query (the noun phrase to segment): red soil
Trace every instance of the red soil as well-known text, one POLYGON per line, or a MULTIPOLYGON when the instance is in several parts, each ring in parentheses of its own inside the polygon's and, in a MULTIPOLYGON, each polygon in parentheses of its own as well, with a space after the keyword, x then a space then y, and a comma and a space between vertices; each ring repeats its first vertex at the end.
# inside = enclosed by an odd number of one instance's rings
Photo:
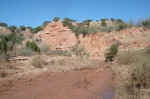
POLYGON ((12 80, 1 81, 0 86, 0 99, 103 99, 102 97, 106 87, 109 88, 111 88, 112 80, 111 72, 109 70, 101 71, 98 69, 94 69, 88 70, 89 69, 85 70, 76 71, 62 72, 56 72, 58 73, 46 72, 41 74, 35 77, 33 76, 26 76, 14 79, 11 81, 12 80))

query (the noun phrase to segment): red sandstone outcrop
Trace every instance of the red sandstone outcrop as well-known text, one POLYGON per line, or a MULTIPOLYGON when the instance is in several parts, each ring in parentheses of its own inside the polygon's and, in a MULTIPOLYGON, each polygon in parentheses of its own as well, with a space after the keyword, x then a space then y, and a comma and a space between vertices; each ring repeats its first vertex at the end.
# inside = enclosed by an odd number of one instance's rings
POLYGON ((59 49, 66 50, 73 46, 77 43, 77 40, 75 36, 72 32, 71 30, 66 27, 63 26, 62 22, 58 21, 60 22, 56 22, 50 23, 42 30, 44 31, 40 31, 35 37, 43 41, 49 45, 52 50, 59 49))

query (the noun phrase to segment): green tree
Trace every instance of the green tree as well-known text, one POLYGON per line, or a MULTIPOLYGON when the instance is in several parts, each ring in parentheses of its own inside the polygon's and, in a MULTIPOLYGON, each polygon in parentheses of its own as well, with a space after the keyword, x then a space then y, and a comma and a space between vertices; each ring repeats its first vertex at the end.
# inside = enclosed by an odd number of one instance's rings
POLYGON ((15 32, 17 28, 17 27, 13 25, 8 27, 11 32, 15 32))
POLYGON ((81 23, 84 25, 90 26, 89 25, 91 24, 89 23, 93 21, 90 19, 86 19, 88 20, 85 20, 81 23))
POLYGON ((78 25, 80 26, 75 26, 72 30, 75 34, 77 38, 80 34, 83 34, 84 37, 89 34, 89 30, 88 27, 82 26, 84 25, 78 25))
POLYGON ((75 28, 74 27, 72 24, 73 21, 74 23, 74 20, 68 18, 64 18, 63 22, 62 22, 64 26, 66 26, 71 29, 75 28))
POLYGON ((4 27, 8 27, 8 25, 6 23, 2 22, 0 22, 0 26, 4 27))
POLYGON ((22 37, 16 35, 16 33, 11 33, 7 35, 0 35, 0 54, 3 54, 7 57, 5 57, 7 61, 9 59, 10 53, 8 53, 14 50, 15 47, 16 49, 16 44, 20 44, 23 39, 22 37))
POLYGON ((127 28, 128 26, 128 25, 124 23, 121 23, 117 24, 116 32, 117 31, 119 31, 127 28))
POLYGON ((120 19, 117 19, 116 22, 119 23, 126 23, 122 20, 120 19))
POLYGON ((53 21, 56 22, 60 20, 60 18, 58 17, 54 17, 53 21))
POLYGON ((142 26, 147 27, 149 24, 148 20, 144 20, 143 22, 142 20, 142 26))
POLYGON ((27 41, 26 43, 26 47, 31 49, 36 52, 39 52, 40 54, 40 49, 38 45, 34 42, 32 41, 27 41))
POLYGON ((22 25, 23 26, 20 26, 21 31, 25 31, 26 29, 26 27, 22 25))
POLYGON ((69 18, 65 17, 67 18, 64 18, 65 21, 72 22, 76 22, 76 20, 69 18))
POLYGON ((36 33, 42 30, 43 28, 40 26, 37 27, 32 30, 33 33, 36 33))
POLYGON ((106 19, 101 19, 101 26, 107 26, 106 19))

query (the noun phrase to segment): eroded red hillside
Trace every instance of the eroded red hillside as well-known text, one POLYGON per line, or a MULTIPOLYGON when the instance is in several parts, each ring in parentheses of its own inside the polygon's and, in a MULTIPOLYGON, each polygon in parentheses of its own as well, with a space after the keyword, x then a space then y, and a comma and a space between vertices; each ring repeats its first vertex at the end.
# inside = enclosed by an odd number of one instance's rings
POLYGON ((80 43, 80 45, 84 47, 91 55, 95 57, 103 55, 105 50, 113 43, 114 43, 117 41, 119 41, 121 43, 121 47, 119 47, 124 49, 129 48, 141 48, 146 46, 149 45, 149 40, 150 34, 149 36, 150 30, 142 28, 135 27, 126 29, 121 31, 105 32, 101 32, 89 35, 84 37, 81 34, 79 37, 78 41, 77 39, 73 32, 69 29, 68 28, 63 26, 62 22, 58 21, 60 22, 54 22, 50 23, 41 31, 38 34, 37 33, 35 37, 42 40, 48 44, 52 50, 59 49, 65 50, 70 48, 76 44, 77 44, 79 39, 80 43))

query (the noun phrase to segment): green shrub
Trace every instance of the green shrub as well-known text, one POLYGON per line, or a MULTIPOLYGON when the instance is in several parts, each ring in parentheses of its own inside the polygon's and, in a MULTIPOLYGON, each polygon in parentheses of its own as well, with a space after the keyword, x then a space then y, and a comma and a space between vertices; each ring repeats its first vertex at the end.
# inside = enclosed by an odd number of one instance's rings
POLYGON ((74 27, 72 24, 73 20, 68 18, 64 18, 63 22, 62 22, 65 27, 67 26, 68 28, 73 29, 74 27))
POLYGON ((23 39, 23 38, 19 36, 15 33, 11 33, 7 35, 0 35, 0 54, 2 54, 6 56, 6 59, 7 61, 10 56, 10 52, 12 52, 15 48, 15 51, 16 51, 15 47, 16 49, 16 45, 21 43, 23 39))
POLYGON ((95 27, 91 26, 93 27, 88 27, 88 34, 93 34, 99 31, 99 28, 95 27))
POLYGON ((101 19, 101 26, 107 26, 106 19, 101 19))
POLYGON ((80 24, 89 26, 91 24, 89 23, 93 21, 90 19, 86 19, 88 20, 85 20, 80 24))
POLYGON ((27 30, 26 29, 26 27, 24 26, 20 26, 20 30, 23 31, 27 30))
POLYGON ((140 26, 148 28, 150 28, 150 18, 144 20, 140 20, 136 25, 136 26, 140 26))
POLYGON ((83 36, 84 36, 88 35, 89 31, 88 33, 88 27, 82 26, 75 26, 72 30, 75 34, 77 37, 81 34, 83 34, 83 36))
POLYGON ((58 17, 54 17, 53 21, 56 22, 60 20, 60 18, 58 17))
POLYGON ((148 19, 147 19, 143 21, 141 22, 143 23, 141 23, 143 27, 145 27, 150 28, 150 18, 148 19))
POLYGON ((100 31, 103 32, 110 32, 116 29, 112 26, 106 26, 104 27, 100 27, 100 31))
POLYGON ((114 57, 117 55, 118 51, 118 45, 116 44, 115 44, 111 45, 111 46, 105 54, 105 60, 106 62, 111 61, 109 62, 113 61, 114 57))
POLYGON ((40 54, 40 49, 36 43, 32 41, 27 41, 26 43, 26 47, 31 49, 36 52, 39 52, 40 54))
POLYGON ((17 28, 17 27, 13 25, 8 27, 11 32, 15 32, 17 28))
POLYGON ((8 25, 6 23, 0 22, 0 26, 4 27, 8 27, 8 25))
POLYGON ((35 55, 32 59, 31 63, 34 67, 38 68, 42 68, 46 65, 48 64, 43 58, 42 56, 38 55, 36 57, 35 55))
POLYGON ((125 23, 123 20, 119 19, 116 20, 116 21, 118 24, 123 23, 125 23))
POLYGON ((71 22, 76 22, 76 20, 68 18, 64 18, 64 21, 67 21, 73 23, 71 22))
POLYGON ((117 27, 116 26, 116 31, 119 31, 127 28, 128 27, 127 24, 123 23, 120 23, 116 25, 117 27))
POLYGON ((36 33, 42 30, 43 28, 40 26, 37 27, 33 29, 32 30, 33 33, 36 33))
POLYGON ((89 57, 91 55, 84 49, 86 48, 79 46, 81 45, 76 44, 78 45, 73 46, 71 50, 72 54, 78 56, 84 57, 85 56, 89 57))

